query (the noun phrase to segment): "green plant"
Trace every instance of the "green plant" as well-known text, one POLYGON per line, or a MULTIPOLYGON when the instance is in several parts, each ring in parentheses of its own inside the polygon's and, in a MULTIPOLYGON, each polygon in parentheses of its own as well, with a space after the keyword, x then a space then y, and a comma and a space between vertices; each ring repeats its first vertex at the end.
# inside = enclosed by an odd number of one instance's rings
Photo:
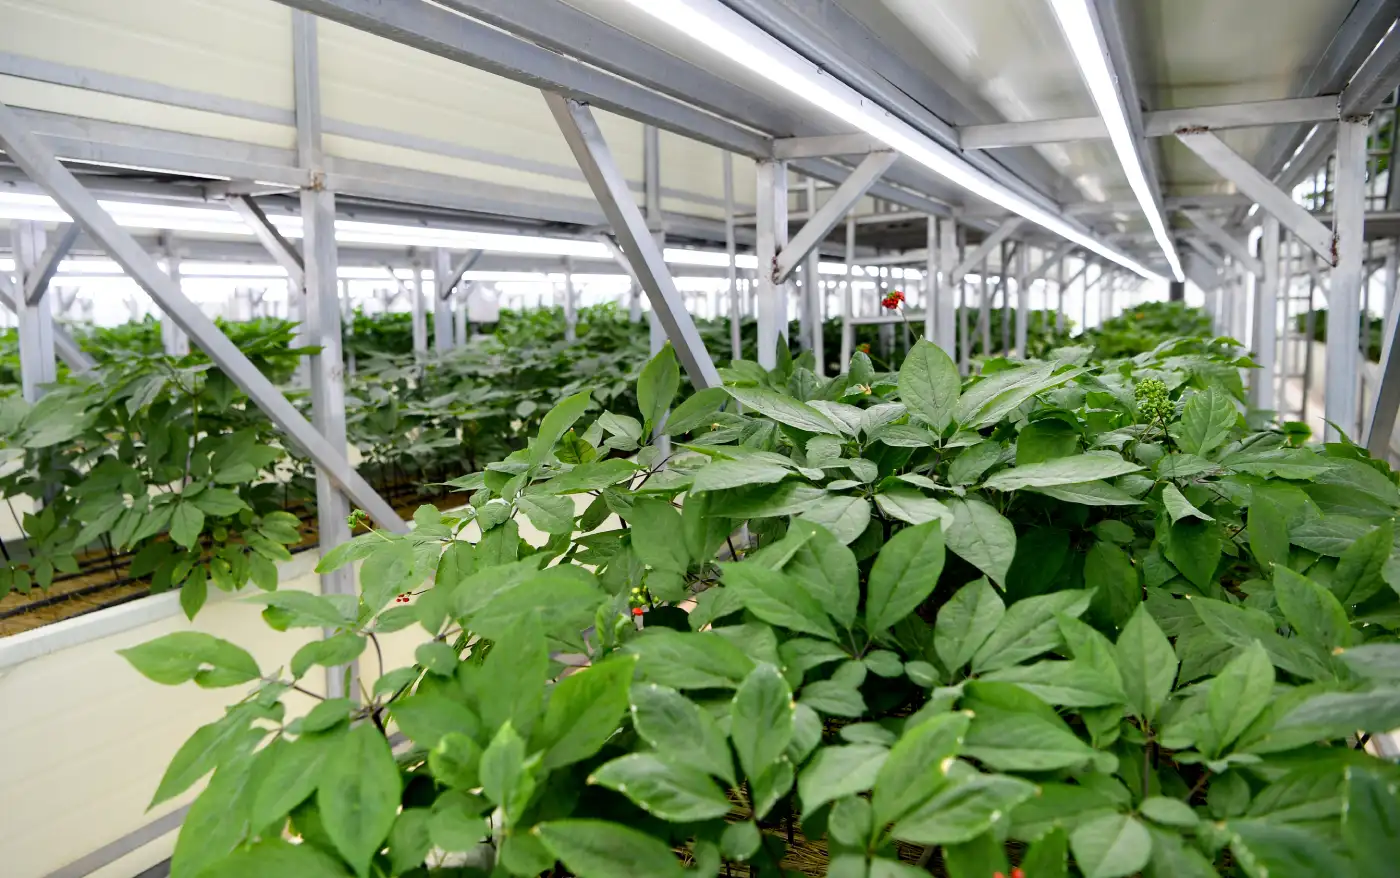
POLYGON ((1181 302, 1146 302, 1129 309, 1086 333, 1081 343, 1094 345, 1097 356, 1108 359, 1135 356, 1152 350, 1162 344, 1183 338, 1207 338, 1211 332, 1210 317, 1199 309, 1192 308, 1181 302))
MULTIPOLYGON (((1364 314, 1360 318, 1361 341, 1366 347, 1366 357, 1373 362, 1379 362, 1382 354, 1385 328, 1385 319, 1364 314)), ((1324 308, 1313 311, 1312 341, 1326 342, 1328 310, 1324 308)), ((1295 331, 1305 336, 1308 332, 1309 315, 1304 313, 1294 316, 1295 331)))
POLYGON ((1020 365, 999 361, 965 382, 945 353, 921 341, 896 373, 878 372, 863 354, 829 381, 781 354, 775 371, 741 360, 723 371, 724 385, 674 404, 681 379, 668 349, 639 374, 636 418, 605 412, 583 427, 591 394, 570 395, 541 419, 531 443, 457 484, 471 495, 460 515, 420 509, 412 534, 367 533, 322 558, 323 571, 361 560, 359 596, 258 595, 271 624, 334 630, 279 669, 264 669, 239 646, 197 633, 176 633, 123 653, 155 682, 244 687, 247 695, 180 749, 155 795, 159 803, 214 772, 185 821, 173 860, 173 876, 715 876, 737 864, 765 876, 821 838, 828 875, 919 876, 932 855, 948 876, 1029 876, 1385 875, 1395 859, 1398 770, 1363 750, 1364 735, 1400 726, 1400 569, 1395 552, 1396 475, 1350 442, 1299 448, 1277 429, 1250 430, 1220 374, 1238 367, 1231 350, 1186 338, 1125 361, 1092 362, 1082 347, 1020 365), (362 658, 368 691, 320 696, 303 684, 312 667, 352 662, 385 635, 418 626, 424 638, 412 666, 390 670, 362 658), (669 408, 670 458, 646 440, 669 408), (541 547, 520 539, 521 517, 549 536, 541 547), (396 756, 386 734, 396 728, 407 740, 396 756))

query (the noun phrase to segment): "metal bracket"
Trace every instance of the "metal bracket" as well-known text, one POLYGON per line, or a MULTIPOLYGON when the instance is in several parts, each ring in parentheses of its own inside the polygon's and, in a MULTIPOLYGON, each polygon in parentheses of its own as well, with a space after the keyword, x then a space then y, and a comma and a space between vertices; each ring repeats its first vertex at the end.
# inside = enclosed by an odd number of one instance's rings
POLYGON ((986 237, 980 245, 952 270, 951 283, 955 286, 960 283, 967 273, 985 262, 988 257, 1022 225, 1024 218, 1014 217, 1005 221, 986 237))
POLYGON ((24 301, 29 305, 37 305, 46 293, 52 278, 56 275, 61 262, 75 242, 81 230, 77 223, 71 223, 63 227, 59 235, 48 246, 40 257, 33 271, 25 277, 24 301))
POLYGON ((443 281, 437 284, 437 293, 441 299, 447 299, 451 296, 453 291, 460 283, 464 275, 474 267, 483 255, 485 251, 477 250, 468 253, 462 258, 443 281))
POLYGON ((225 199, 229 207, 239 214, 274 260, 288 273, 294 287, 300 289, 305 286, 305 266, 303 257, 296 247, 280 233, 251 195, 232 195, 225 199))
POLYGON ((835 189, 826 203, 812 214, 807 222, 778 253, 774 267, 774 282, 785 283, 796 269, 846 217, 851 210, 898 158, 898 154, 892 151, 882 151, 869 154, 840 186, 835 189))

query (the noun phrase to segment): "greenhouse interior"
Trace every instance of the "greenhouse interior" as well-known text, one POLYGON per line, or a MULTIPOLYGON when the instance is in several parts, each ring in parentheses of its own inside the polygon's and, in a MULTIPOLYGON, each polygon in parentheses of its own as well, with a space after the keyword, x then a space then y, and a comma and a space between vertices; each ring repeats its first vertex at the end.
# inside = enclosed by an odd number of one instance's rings
POLYGON ((0 878, 1130 878, 1372 878, 1400 871, 1400 173, 1400 0, 0 0, 0 739, 0 878))

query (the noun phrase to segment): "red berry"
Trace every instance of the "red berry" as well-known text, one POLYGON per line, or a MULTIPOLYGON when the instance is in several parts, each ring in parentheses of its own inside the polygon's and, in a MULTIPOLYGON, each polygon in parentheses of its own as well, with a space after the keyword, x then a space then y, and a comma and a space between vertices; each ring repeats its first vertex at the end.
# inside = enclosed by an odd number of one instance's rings
POLYGON ((1011 878, 1025 878, 1025 873, 1021 868, 1017 867, 1012 870, 1011 874, 1011 878))
POLYGON ((644 611, 643 607, 633 607, 631 613, 635 616, 639 616, 643 615, 644 611))

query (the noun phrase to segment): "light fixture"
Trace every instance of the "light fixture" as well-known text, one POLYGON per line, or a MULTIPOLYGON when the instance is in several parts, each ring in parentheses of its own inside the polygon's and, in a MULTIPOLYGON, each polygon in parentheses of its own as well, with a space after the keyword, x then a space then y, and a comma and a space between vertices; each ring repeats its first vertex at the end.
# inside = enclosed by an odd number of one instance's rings
POLYGON ((1035 223, 1149 279, 1161 280, 1160 276, 1127 255, 1107 245, 1053 213, 1039 207, 974 167, 957 153, 937 143, 827 73, 717 0, 627 0, 631 5, 695 39, 720 54, 887 145, 971 193, 1035 223))
POLYGON ((1128 120, 1122 94, 1109 67, 1107 47, 1097 19, 1088 7, 1091 0, 1049 0, 1096 107, 1105 123, 1110 139, 1130 186, 1177 281, 1185 282, 1181 264, 1172 238, 1166 227, 1164 219, 1128 120))

